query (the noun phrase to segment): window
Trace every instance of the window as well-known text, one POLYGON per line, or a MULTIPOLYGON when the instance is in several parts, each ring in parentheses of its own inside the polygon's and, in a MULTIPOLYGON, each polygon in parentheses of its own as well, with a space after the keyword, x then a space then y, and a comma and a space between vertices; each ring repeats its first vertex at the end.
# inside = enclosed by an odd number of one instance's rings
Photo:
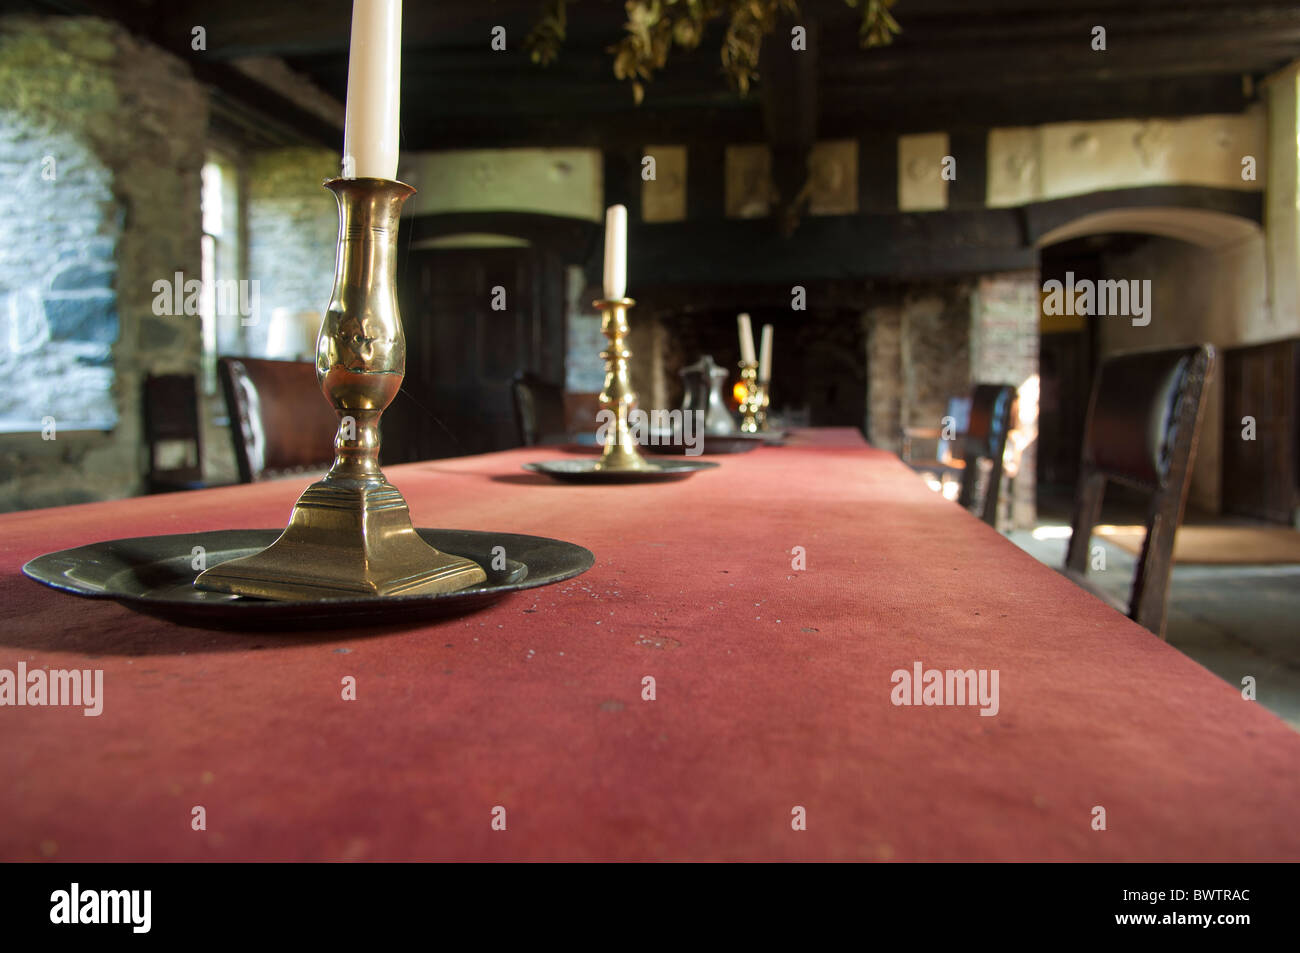
POLYGON ((238 172, 233 162, 221 152, 211 153, 202 171, 202 293, 200 297, 200 314, 202 325, 203 376, 205 392, 211 394, 216 390, 215 362, 218 354, 242 351, 243 333, 238 290, 241 286, 239 234, 240 209, 238 172))

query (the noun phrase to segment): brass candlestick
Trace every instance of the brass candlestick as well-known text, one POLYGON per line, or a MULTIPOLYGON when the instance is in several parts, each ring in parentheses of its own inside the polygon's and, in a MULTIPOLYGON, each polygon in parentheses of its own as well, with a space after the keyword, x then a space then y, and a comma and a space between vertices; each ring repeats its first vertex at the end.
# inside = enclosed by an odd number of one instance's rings
POLYGON ((636 303, 632 298, 596 300, 593 305, 602 311, 601 331, 608 339, 607 349, 600 353, 606 364, 604 385, 599 397, 602 409, 612 411, 616 420, 606 427, 603 453, 595 469, 622 471, 655 469, 654 465, 644 459, 629 430, 628 419, 637 406, 637 396, 631 386, 628 362, 631 353, 624 342, 628 333, 627 310, 636 303))
POLYGON ((269 599, 294 600, 370 595, 410 595, 452 592, 486 581, 485 571, 471 560, 443 553, 424 542, 414 531, 405 499, 385 478, 379 466, 379 418, 400 389, 405 369, 405 341, 395 294, 395 254, 401 206, 416 190, 401 182, 377 178, 334 179, 325 185, 338 200, 340 220, 334 289, 317 341, 317 377, 323 392, 340 416, 335 462, 324 479, 310 486, 296 502, 287 528, 271 546, 253 555, 224 562, 201 573, 194 582, 197 587, 269 599))
POLYGON ((767 412, 770 402, 769 381, 762 380, 757 383, 759 391, 758 409, 755 414, 758 432, 765 432, 769 430, 767 418, 767 412))
POLYGON ((740 365, 742 381, 745 389, 745 396, 739 407, 743 416, 740 428, 743 433, 758 433, 765 421, 762 387, 757 380, 758 367, 757 363, 741 361, 740 365))

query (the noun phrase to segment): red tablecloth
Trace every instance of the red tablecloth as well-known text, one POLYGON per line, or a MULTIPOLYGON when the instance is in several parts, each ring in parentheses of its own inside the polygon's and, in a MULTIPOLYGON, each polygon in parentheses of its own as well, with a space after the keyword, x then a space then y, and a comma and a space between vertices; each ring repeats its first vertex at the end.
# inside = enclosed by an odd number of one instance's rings
POLYGON ((1300 737, 1254 701, 1072 585, 924 486, 895 459, 842 430, 719 460, 722 468, 670 484, 603 487, 557 485, 518 466, 559 453, 536 449, 394 467, 388 475, 406 494, 418 525, 542 534, 578 542, 596 553, 596 567, 571 582, 516 595, 481 613, 416 629, 326 634, 233 634, 184 628, 50 590, 19 575, 21 563, 43 552, 120 536, 282 525, 306 479, 0 516, 1 667, 103 668, 105 703, 100 718, 65 708, 0 707, 0 857, 7 859, 1125 859, 1300 859, 1300 737), (1000 712, 987 718, 971 707, 908 707, 891 704, 891 672, 924 668, 999 670, 1000 712), (357 678, 356 701, 341 699, 341 679, 357 678), (191 830, 193 807, 205 807, 207 830, 191 830), (656 700, 641 699, 645 675, 656 678, 656 700), (495 806, 506 808, 506 831, 491 829, 495 806), (1106 809, 1106 831, 1093 830, 1094 807, 1106 809), (806 830, 791 829, 794 808, 805 808, 806 830), (794 546, 806 550, 806 570, 792 568, 794 546))

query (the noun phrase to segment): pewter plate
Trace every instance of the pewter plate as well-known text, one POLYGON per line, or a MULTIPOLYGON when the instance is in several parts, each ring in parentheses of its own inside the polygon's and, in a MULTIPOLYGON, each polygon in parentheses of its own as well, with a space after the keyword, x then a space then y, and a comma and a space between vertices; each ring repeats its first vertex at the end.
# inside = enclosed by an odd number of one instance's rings
POLYGON ((696 471, 715 468, 719 463, 690 459, 649 461, 650 467, 643 470, 607 470, 597 469, 598 460, 557 460, 523 464, 523 469, 544 474, 562 482, 597 484, 608 484, 665 481, 684 478, 696 471))
MULTIPOLYGON (((701 455, 712 455, 741 453, 753 450, 765 443, 761 435, 715 435, 705 434, 700 441, 701 455)), ((640 444, 641 452, 664 456, 688 456, 686 443, 674 444, 640 444)))
POLYGON ((418 528, 418 535, 439 550, 474 560, 483 567, 489 579, 482 585, 444 594, 287 601, 266 600, 196 589, 192 584, 197 572, 192 566, 194 547, 202 546, 207 567, 253 553, 271 544, 283 530, 266 529, 206 532, 111 540, 43 555, 28 562, 22 569, 28 577, 58 590, 82 596, 113 599, 135 610, 174 622, 206 628, 275 629, 338 628, 409 623, 465 613, 491 604, 512 592, 557 583, 583 573, 594 564, 594 554, 581 546, 550 538, 504 533, 418 528), (505 569, 492 569, 494 546, 504 548, 505 569))

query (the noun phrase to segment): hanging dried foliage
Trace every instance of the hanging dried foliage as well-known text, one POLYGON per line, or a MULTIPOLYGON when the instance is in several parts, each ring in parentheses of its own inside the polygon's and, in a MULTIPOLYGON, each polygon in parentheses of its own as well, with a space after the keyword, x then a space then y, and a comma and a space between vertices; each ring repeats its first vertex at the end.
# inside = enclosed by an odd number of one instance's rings
MULTIPOLYGON (((672 48, 687 50, 698 48, 710 23, 722 19, 726 26, 720 53, 721 68, 731 86, 744 96, 757 78, 762 39, 773 31, 780 17, 799 18, 800 14, 796 0, 626 0, 625 35, 610 48, 616 79, 630 81, 634 99, 639 104, 644 99, 646 81, 665 66, 672 48)), ((543 0, 540 17, 525 41, 533 62, 543 66, 555 60, 565 39, 567 7, 572 0, 543 0)), ((889 11, 897 0, 844 0, 848 6, 863 11, 858 35, 863 48, 889 44, 902 29, 889 11)))

